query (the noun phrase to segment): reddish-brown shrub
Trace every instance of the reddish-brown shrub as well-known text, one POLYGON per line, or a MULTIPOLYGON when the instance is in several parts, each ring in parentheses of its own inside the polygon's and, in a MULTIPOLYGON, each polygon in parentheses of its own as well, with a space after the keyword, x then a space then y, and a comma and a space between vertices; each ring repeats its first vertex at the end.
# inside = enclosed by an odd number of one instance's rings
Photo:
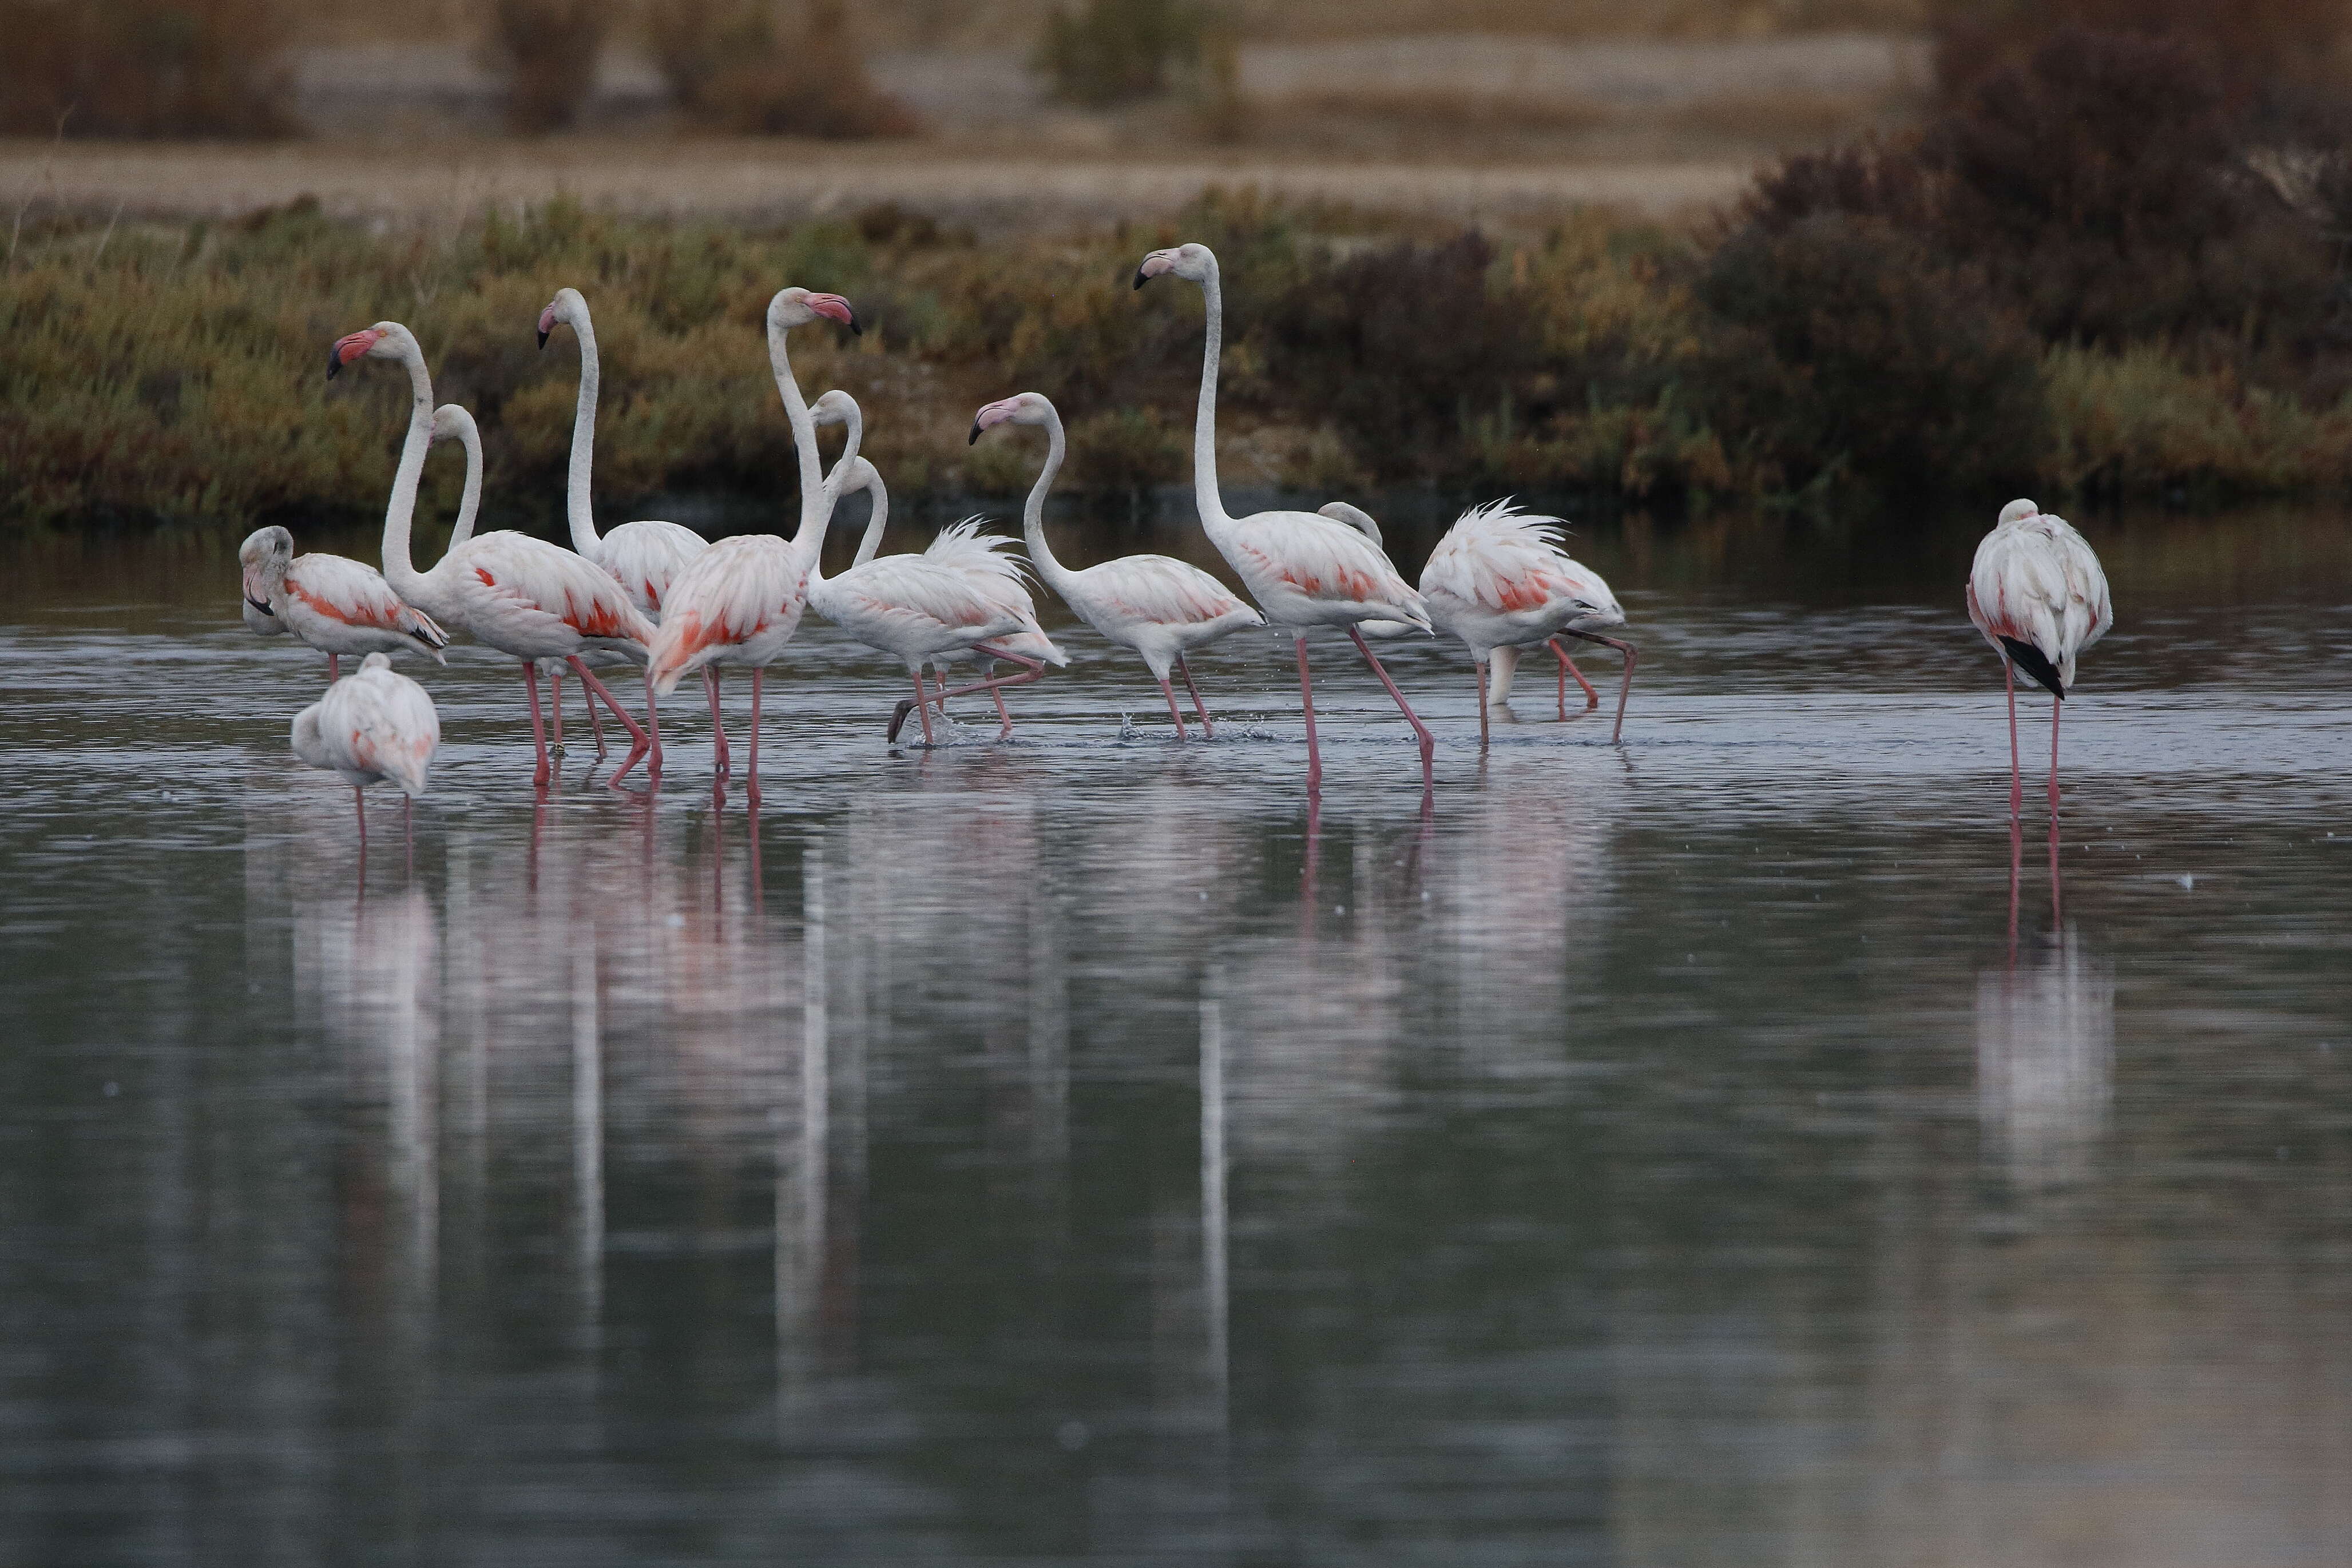
POLYGON ((509 92, 507 118, 510 129, 529 135, 560 131, 574 125, 593 89, 599 53, 615 18, 614 0, 497 0, 491 11, 496 48, 506 69, 509 92))
POLYGON ((283 0, 0 0, 0 132, 49 134, 115 136, 275 136, 291 129, 286 106, 289 78, 275 58, 286 19, 283 0))

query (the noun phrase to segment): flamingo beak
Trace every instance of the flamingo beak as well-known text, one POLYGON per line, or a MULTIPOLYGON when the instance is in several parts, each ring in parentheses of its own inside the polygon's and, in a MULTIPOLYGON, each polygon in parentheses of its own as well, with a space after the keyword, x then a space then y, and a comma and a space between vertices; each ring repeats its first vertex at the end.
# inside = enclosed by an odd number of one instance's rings
POLYGON ((968 445, 976 444, 982 434, 983 427, 976 417, 970 431, 968 441, 968 445))
POLYGON ((1133 288, 1139 291, 1150 279, 1173 269, 1174 264, 1172 257, 1166 252, 1153 252, 1144 257, 1139 267, 1133 281, 1133 288))
POLYGON ((551 305, 541 312, 537 324, 538 345, 541 350, 544 349, 555 322, 554 306, 551 305))
POLYGON ((343 367, 369 351, 385 334, 372 327, 349 334, 337 340, 331 350, 326 379, 332 381, 343 367))
POLYGON ((830 318, 846 326, 854 335, 862 335, 862 327, 856 319, 854 310, 847 300, 840 296, 828 294, 811 294, 806 298, 806 306, 815 313, 830 318))

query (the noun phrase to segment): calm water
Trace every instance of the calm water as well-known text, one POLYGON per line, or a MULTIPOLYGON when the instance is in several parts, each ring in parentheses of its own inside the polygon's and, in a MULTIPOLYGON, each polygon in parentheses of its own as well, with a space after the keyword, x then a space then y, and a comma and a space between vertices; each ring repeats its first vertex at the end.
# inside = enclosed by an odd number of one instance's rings
MULTIPOLYGON (((1973 528, 1892 557, 1727 523, 1598 529, 1579 547, 1621 587, 1643 657, 1622 750, 1600 716, 1559 723, 1538 670, 1482 762, 1460 650, 1398 647, 1393 667, 1440 732, 1438 790, 1423 813, 1412 747, 1367 674, 1325 649, 1326 793, 1310 812, 1284 648, 1237 637, 1200 664, 1230 739, 1178 748, 1139 665, 1079 632, 1072 667, 1014 696, 1021 742, 994 747, 979 713, 939 750, 891 749, 880 729, 904 676, 814 625, 773 686, 762 814, 711 796, 707 722, 680 699, 659 798, 602 789, 582 747, 535 800, 512 666, 472 649, 426 674, 448 737, 408 852, 385 796, 361 867, 347 789, 289 758, 285 727, 320 683, 317 657, 237 625, 232 537, 0 547, 0 1561, 10 1564, 1236 1563, 2342 1564, 2352 1542, 2352 529, 2342 517, 2276 514, 2096 527, 2121 612, 2066 719, 2066 818, 2055 866, 2037 817, 2012 863, 1998 670, 1957 605, 1973 528)), ((1181 530, 1145 527, 1098 546, 1199 549, 1181 530)))

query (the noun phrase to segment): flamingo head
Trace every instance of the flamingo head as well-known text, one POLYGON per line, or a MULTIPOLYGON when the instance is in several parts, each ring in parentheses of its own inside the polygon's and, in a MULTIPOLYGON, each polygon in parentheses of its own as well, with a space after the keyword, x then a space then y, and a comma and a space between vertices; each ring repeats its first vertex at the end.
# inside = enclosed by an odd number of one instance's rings
POLYGON ((814 292, 795 286, 780 290, 772 300, 767 318, 772 329, 782 329, 805 325, 823 316, 848 327, 854 335, 863 333, 850 303, 839 295, 814 292))
POLYGON ((403 325, 393 321, 381 321, 373 326, 347 335, 338 340, 331 348, 327 371, 327 379, 333 380, 344 367, 363 357, 400 358, 405 346, 414 346, 414 338, 403 325))
POLYGON ((1197 283, 1204 282, 1216 272, 1216 260, 1213 252, 1204 245, 1189 242, 1173 247, 1153 251, 1143 258, 1135 276, 1133 287, 1139 289, 1151 278, 1170 273, 1197 283))
POLYGON ((240 544, 239 555, 243 597, 251 609, 265 616, 275 615, 269 605, 273 589, 293 557, 293 543, 290 533, 283 527, 271 526, 254 531, 240 544))
POLYGON ((1045 423, 1055 415, 1053 406, 1041 393, 1024 392, 985 405, 977 412, 967 444, 976 443, 982 432, 1002 423, 1036 424, 1045 423))
POLYGON ((2005 525, 2021 521, 2038 515, 2039 509, 2035 502, 2027 498, 2018 498, 2007 504, 2002 509, 1999 517, 1999 524, 2005 525))
POLYGON ((809 405, 811 423, 820 427, 859 423, 862 417, 859 406, 848 393, 838 389, 832 389, 823 393, 809 405))
POLYGON ((587 309, 583 297, 576 289, 567 287, 560 289, 537 319, 538 345, 543 350, 554 327, 560 323, 571 324, 578 330, 580 323, 587 319, 587 309))
POLYGON ((436 444, 454 439, 478 442, 478 428, 474 418, 466 408, 454 402, 441 405, 436 410, 430 441, 436 444))

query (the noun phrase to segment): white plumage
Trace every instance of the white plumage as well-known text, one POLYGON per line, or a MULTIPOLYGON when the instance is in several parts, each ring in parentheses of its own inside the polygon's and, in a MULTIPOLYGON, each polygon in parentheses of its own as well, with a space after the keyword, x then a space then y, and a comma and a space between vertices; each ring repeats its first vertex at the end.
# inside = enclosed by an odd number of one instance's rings
POLYGON ((425 792, 441 733, 437 713, 428 694, 416 683, 393 670, 385 653, 369 653, 358 673, 335 683, 321 699, 302 710, 292 722, 291 743, 295 754, 312 768, 334 771, 356 789, 388 779, 411 799, 425 792))
POLYGON ((2021 670, 2053 695, 2049 793, 2053 834, 2056 832, 2060 797, 2057 771, 2059 727, 2064 699, 2074 688, 2077 657, 2106 632, 2113 622, 2112 601, 2103 570, 2088 542, 2061 517, 2042 513, 2030 498, 2010 502, 1976 552, 1964 598, 1971 621, 2003 660, 2012 755, 2011 821, 2021 812, 2021 769, 2016 723, 2015 671, 2021 670))
POLYGON ((404 601, 384 577, 373 568, 340 556, 316 552, 296 557, 290 532, 274 525, 256 531, 242 542, 239 553, 244 600, 241 614, 248 627, 262 634, 290 633, 299 642, 330 655, 330 679, 338 674, 339 655, 418 651, 440 664, 449 638, 431 616, 404 601))

